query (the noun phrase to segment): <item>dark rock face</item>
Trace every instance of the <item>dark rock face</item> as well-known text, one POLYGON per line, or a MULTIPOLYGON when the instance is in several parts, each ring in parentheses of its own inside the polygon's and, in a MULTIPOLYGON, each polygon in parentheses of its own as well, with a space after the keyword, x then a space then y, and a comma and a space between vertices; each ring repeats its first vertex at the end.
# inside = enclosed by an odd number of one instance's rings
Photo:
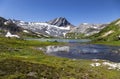
POLYGON ((8 21, 2 17, 0 17, 0 27, 4 25, 4 22, 8 21))
POLYGON ((12 32, 21 32, 22 30, 22 28, 18 27, 16 24, 12 23, 11 23, 7 25, 3 28, 12 32))
POLYGON ((22 31, 22 28, 18 27, 17 25, 13 23, 11 19, 7 20, 1 17, 0 18, 0 30, 6 31, 4 30, 12 32, 15 33, 13 32, 18 32, 22 31))
POLYGON ((59 26, 59 27, 63 26, 72 25, 65 19, 67 18, 61 17, 57 18, 55 18, 55 19, 48 22, 49 24, 59 26))

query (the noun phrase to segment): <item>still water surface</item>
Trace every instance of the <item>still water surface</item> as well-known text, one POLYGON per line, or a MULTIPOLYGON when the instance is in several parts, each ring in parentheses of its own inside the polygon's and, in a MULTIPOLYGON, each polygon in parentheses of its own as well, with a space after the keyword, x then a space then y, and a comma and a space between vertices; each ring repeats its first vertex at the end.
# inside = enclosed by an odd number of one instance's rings
POLYGON ((70 39, 72 40, 60 39, 38 39, 41 41, 53 41, 64 42, 68 42, 68 44, 66 45, 58 46, 60 45, 53 46, 39 47, 39 49, 44 51, 45 54, 56 56, 63 57, 65 57, 73 59, 98 59, 109 60, 115 62, 120 62, 120 46, 114 46, 100 45, 90 44, 86 44, 83 42, 88 42, 91 40, 82 39, 84 40, 76 40, 72 39, 74 40, 70 39))

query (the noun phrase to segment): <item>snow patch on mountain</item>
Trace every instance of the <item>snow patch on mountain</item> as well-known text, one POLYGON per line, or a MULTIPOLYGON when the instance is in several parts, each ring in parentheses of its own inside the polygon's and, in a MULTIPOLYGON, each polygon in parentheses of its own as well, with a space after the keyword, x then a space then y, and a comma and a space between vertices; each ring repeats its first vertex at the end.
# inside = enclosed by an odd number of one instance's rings
POLYGON ((10 37, 21 38, 17 35, 14 35, 12 34, 8 31, 6 35, 4 36, 6 37, 10 37))
POLYGON ((65 35, 62 35, 70 30, 70 26, 63 27, 59 27, 55 25, 52 25, 48 23, 42 22, 31 22, 17 21, 13 21, 14 23, 18 25, 18 26, 23 28, 26 29, 30 30, 34 32, 38 32, 44 34, 50 35, 51 36, 55 36, 60 37, 58 36, 63 36, 65 35))
POLYGON ((107 24, 91 24, 87 23, 83 23, 81 24, 77 27, 73 28, 70 32, 73 32, 85 34, 87 36, 100 32, 100 30, 104 28, 104 26, 105 28, 107 24))
POLYGON ((25 30, 22 31, 25 33, 29 33, 29 31, 25 30))

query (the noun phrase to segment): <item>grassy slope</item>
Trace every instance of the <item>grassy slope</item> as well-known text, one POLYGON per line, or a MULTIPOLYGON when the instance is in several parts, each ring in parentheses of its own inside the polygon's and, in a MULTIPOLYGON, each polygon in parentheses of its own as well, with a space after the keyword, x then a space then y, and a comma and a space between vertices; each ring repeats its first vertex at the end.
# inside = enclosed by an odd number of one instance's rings
POLYGON ((98 33, 94 35, 93 35, 89 37, 97 41, 118 41, 119 40, 118 37, 120 34, 120 26, 119 25, 115 25, 116 23, 116 22, 120 21, 120 19, 119 19, 115 21, 110 24, 101 31, 98 33), (109 35, 108 35, 104 37, 102 37, 104 34, 110 31, 112 31, 110 30, 115 31, 109 35))
POLYGON ((40 79, 44 78, 49 79, 119 79, 120 77, 120 71, 110 70, 107 69, 103 67, 91 67, 90 64, 93 61, 87 60, 73 60, 65 58, 60 58, 52 56, 48 56, 44 54, 40 51, 35 49, 35 47, 50 45, 55 45, 60 43, 56 43, 44 42, 46 43, 35 41, 28 41, 15 39, 1 38, 0 39, 0 79, 40 79), (30 74, 30 73, 32 73, 31 77, 30 74))
POLYGON ((116 46, 120 46, 120 41, 93 41, 90 43, 95 44, 100 44, 105 45, 116 46))
POLYGON ((120 34, 120 26, 119 25, 115 25, 119 20, 120 22, 120 19, 119 19, 115 21, 110 24, 98 33, 88 37, 86 37, 91 39, 94 41, 91 43, 98 44, 103 44, 107 45, 120 46, 120 39, 119 41, 118 37, 120 34), (114 31, 114 32, 107 36, 103 37, 102 36, 106 33, 110 31, 112 31, 110 30, 114 31))

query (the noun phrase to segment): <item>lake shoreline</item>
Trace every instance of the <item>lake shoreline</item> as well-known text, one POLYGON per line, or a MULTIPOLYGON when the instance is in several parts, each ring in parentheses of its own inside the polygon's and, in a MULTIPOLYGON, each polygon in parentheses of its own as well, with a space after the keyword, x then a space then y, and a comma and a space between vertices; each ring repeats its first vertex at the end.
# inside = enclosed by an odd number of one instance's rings
POLYGON ((116 46, 120 46, 120 41, 92 41, 89 43, 94 44, 98 44, 105 45, 116 46))
POLYGON ((58 57, 54 56, 50 56, 45 54, 41 51, 40 50, 36 50, 35 48, 41 46, 56 45, 61 44, 57 42, 47 42, 31 41, 15 39, 4 38, 0 38, 0 76, 1 79, 37 79, 41 78, 41 79, 45 78, 50 79, 80 79, 78 78, 83 79, 87 78, 90 79, 105 79, 103 78, 110 79, 119 79, 120 77, 120 70, 114 69, 107 69, 110 67, 106 65, 102 65, 98 66, 98 63, 102 63, 102 60, 80 60, 65 58, 58 57), (111 76, 106 76, 106 75, 110 75, 111 76), (91 66, 91 64, 93 65, 95 66, 91 66))

